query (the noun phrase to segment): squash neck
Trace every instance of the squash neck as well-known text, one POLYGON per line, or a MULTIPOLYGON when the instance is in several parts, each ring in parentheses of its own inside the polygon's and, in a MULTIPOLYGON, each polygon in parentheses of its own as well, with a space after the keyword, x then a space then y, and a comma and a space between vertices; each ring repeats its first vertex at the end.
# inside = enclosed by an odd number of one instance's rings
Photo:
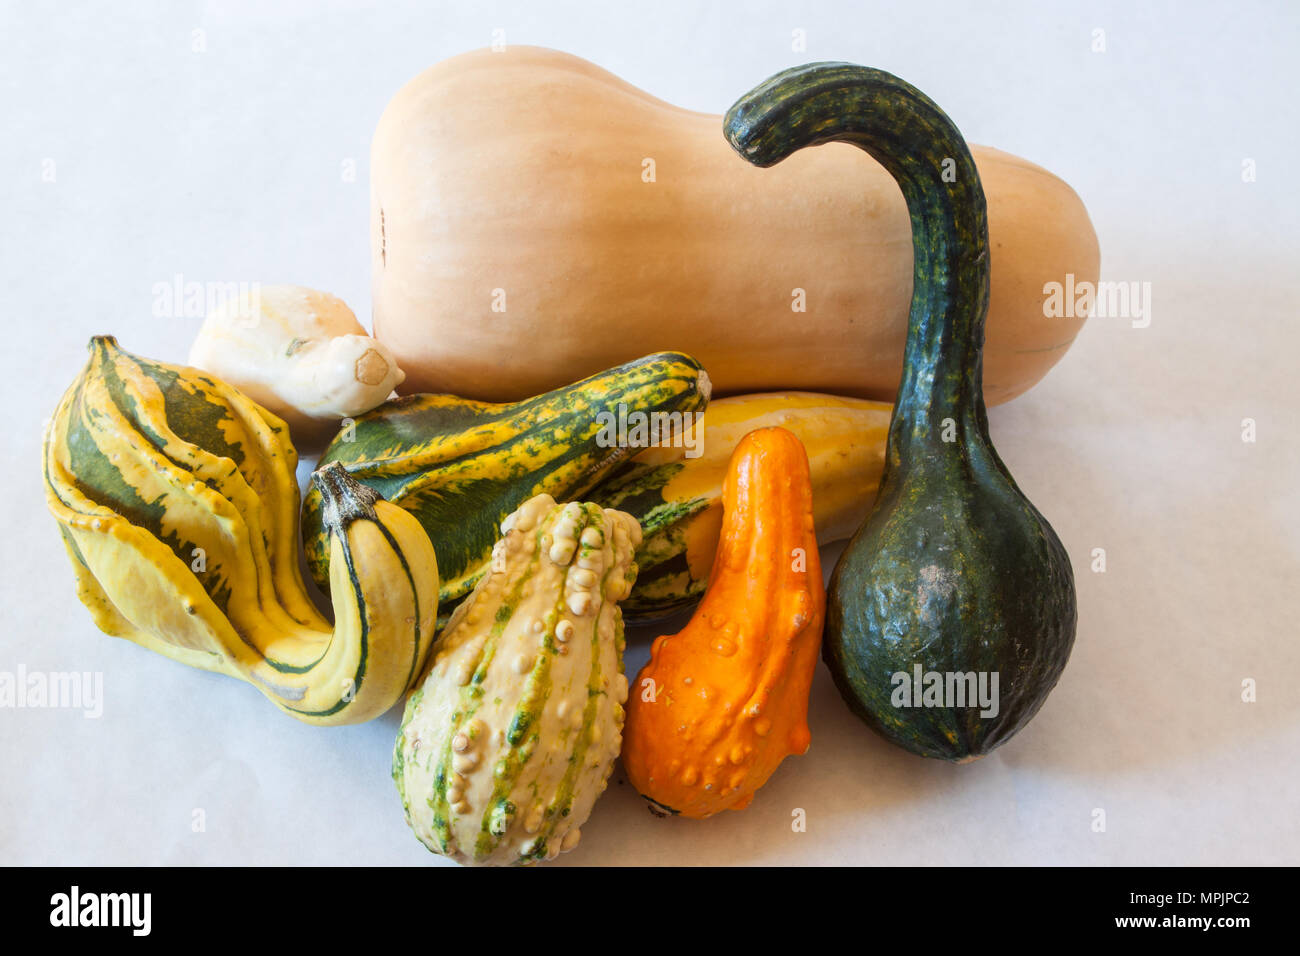
POLYGON ((950 441, 988 433, 982 390, 982 349, 989 292, 987 205, 974 159, 956 126, 931 99, 909 84, 884 71, 843 63, 816 63, 790 69, 769 79, 735 104, 724 119, 724 131, 733 148, 754 165, 772 166, 801 148, 832 142, 849 142, 873 156, 898 183, 910 214, 914 255, 913 289, 901 380, 890 435, 891 459, 905 446, 921 442, 951 447, 950 441))
POLYGON ((896 448, 935 445, 951 447, 975 436, 987 438, 987 417, 982 384, 982 351, 988 297, 987 228, 982 214, 978 223, 961 224, 961 206, 946 213, 926 196, 911 197, 904 187, 912 220, 914 255, 913 294, 904 351, 904 364, 890 427, 890 443, 896 448), (983 230, 977 239, 969 239, 971 227, 983 230))

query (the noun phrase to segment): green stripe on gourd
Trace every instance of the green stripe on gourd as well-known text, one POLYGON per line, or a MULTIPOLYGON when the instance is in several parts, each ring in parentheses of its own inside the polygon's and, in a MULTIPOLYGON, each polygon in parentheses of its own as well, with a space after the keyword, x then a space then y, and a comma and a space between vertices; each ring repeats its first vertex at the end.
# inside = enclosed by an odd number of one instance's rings
POLYGON ((181 662, 232 675, 256 686, 284 711, 314 724, 353 723, 376 716, 400 699, 423 668, 436 616, 437 568, 432 546, 415 520, 350 479, 340 466, 322 469, 332 488, 327 498, 335 514, 328 527, 339 566, 332 628, 314 608, 298 574, 296 456, 282 423, 232 388, 187 369, 141 360, 100 336, 81 375, 65 393, 46 432, 42 455, 47 505, 55 516, 76 574, 78 594, 102 629, 181 662))
MULTIPOLYGON (((601 373, 562 389, 516 403, 494 405, 442 395, 417 395, 394 400, 362 416, 335 438, 322 457, 322 462, 341 461, 353 477, 413 514, 433 540, 442 574, 442 613, 446 615, 482 577, 500 522, 520 504, 540 493, 564 500, 580 497, 634 449, 605 443, 604 423, 620 413, 674 414, 703 412, 709 396, 708 378, 695 360, 677 353, 660 353, 601 373)), ((309 492, 304 502, 303 533, 308 566, 318 585, 326 586, 328 559, 320 528, 317 498, 309 492)))
MULTIPOLYGON (((168 546, 183 563, 189 565, 201 554, 206 565, 209 553, 214 559, 201 578, 204 588, 223 614, 228 614, 232 587, 218 560, 219 550, 212 548, 213 540, 186 538, 164 527, 164 519, 174 518, 166 490, 158 487, 153 497, 144 497, 144 488, 131 482, 99 444, 111 442, 112 456, 121 462, 123 456, 138 452, 129 461, 137 465, 144 456, 138 425, 119 408, 120 393, 109 392, 109 400, 98 406, 87 402, 86 386, 103 380, 92 379, 78 390, 68 427, 67 440, 70 453, 77 460, 76 477, 78 488, 88 499, 121 515, 137 526, 145 528, 158 540, 168 546), (89 425, 93 420, 98 426, 93 433, 89 425)), ((166 476, 151 467, 140 469, 140 479, 163 482, 166 476)), ((160 454, 155 461, 167 461, 168 470, 175 467, 160 454)))
MULTIPOLYGON (((540 719, 540 706, 545 704, 552 689, 549 681, 552 662, 558 651, 554 630, 564 612, 564 596, 561 592, 547 617, 542 646, 506 732, 505 739, 511 749, 499 759, 494 775, 496 782, 482 821, 474 852, 477 858, 486 858, 499 844, 510 819, 502 816, 504 807, 514 807, 508 798, 540 738, 538 733, 530 734, 525 745, 524 733, 540 719)), ((568 815, 572 805, 575 781, 597 726, 596 720, 601 658, 599 628, 593 628, 591 634, 592 650, 590 675, 587 682, 587 697, 581 729, 565 728, 564 737, 576 735, 565 773, 544 813, 544 824, 533 838, 533 850, 527 854, 520 854, 518 862, 545 858, 548 838, 558 819, 568 815)), ((584 503, 580 506, 584 527, 594 528, 604 536, 603 510, 598 506, 584 503)), ((600 579, 599 594, 605 594, 612 568, 608 566, 600 579)), ((578 550, 590 553, 590 549, 580 541, 578 550)))
MULTIPOLYGON (((443 852, 447 852, 450 835, 447 822, 450 812, 445 783, 452 772, 453 746, 457 734, 465 733, 471 742, 480 736, 480 730, 472 723, 483 696, 483 685, 495 656, 497 644, 517 609, 525 588, 537 569, 542 550, 540 544, 542 532, 539 528, 536 534, 538 545, 526 568, 512 583, 507 597, 493 611, 493 618, 487 640, 467 659, 460 662, 460 669, 471 673, 470 679, 459 687, 460 698, 442 751, 438 758, 437 787, 430 803, 441 822, 438 832, 443 852)), ((465 621, 471 626, 477 616, 482 614, 482 608, 475 608, 472 597, 466 604, 465 621)))
MULTIPOLYGON (((192 568, 213 600, 227 616, 247 615, 249 626, 278 630, 291 629, 301 625, 278 601, 258 601, 231 610, 231 593, 274 593, 273 572, 264 542, 261 499, 248 481, 257 479, 252 456, 240 456, 247 472, 223 456, 180 438, 180 448, 170 420, 155 417, 149 429, 140 428, 141 421, 149 421, 147 404, 119 374, 119 365, 102 359, 104 377, 90 380, 88 388, 104 381, 107 398, 95 409, 112 423, 97 434, 130 469, 140 492, 146 492, 162 509, 157 530, 146 521, 141 522, 192 568), (163 534, 165 523, 188 529, 194 540, 182 540, 173 534, 163 534)), ((282 673, 306 673, 319 662, 325 648, 305 646, 306 655, 287 659, 258 652, 267 665, 282 673)), ((243 634, 250 649, 258 646, 252 634, 243 634)), ((145 372, 144 362, 130 365, 132 371, 145 372)), ((227 415, 228 429, 233 430, 234 421, 227 415)), ((156 380, 146 373, 145 380, 156 380)))
MULTIPOLYGON (((635 623, 649 623, 693 606, 698 600, 708 580, 696 578, 687 559, 688 537, 692 519, 709 509, 715 503, 704 497, 675 501, 662 501, 656 504, 649 483, 644 483, 644 489, 633 495, 623 494, 628 489, 617 485, 602 485, 595 496, 604 504, 642 517, 643 542, 637 554, 638 572, 636 588, 622 606, 625 615, 635 623)), ((670 480, 672 468, 659 468, 645 478, 653 478, 658 485, 670 480)))

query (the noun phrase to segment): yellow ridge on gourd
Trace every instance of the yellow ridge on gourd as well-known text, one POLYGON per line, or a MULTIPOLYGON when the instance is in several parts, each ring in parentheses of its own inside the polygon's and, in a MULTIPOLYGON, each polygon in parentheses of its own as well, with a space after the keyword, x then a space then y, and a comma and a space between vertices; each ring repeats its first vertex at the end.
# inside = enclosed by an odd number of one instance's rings
POLYGON ((310 601, 298 570, 296 454, 284 423, 233 388, 197 370, 139 359, 103 335, 92 339, 90 361, 63 397, 46 432, 43 457, 47 504, 58 523, 77 578, 78 594, 101 629, 184 663, 246 680, 293 717, 314 724, 356 723, 375 717, 397 702, 418 675, 431 643, 437 608, 438 576, 434 550, 416 520, 351 479, 337 466, 314 477, 328 503, 335 624, 331 629, 310 601))
POLYGON ((818 542, 824 544, 850 537, 873 505, 884 464, 884 454, 892 407, 889 403, 809 392, 774 392, 730 397, 712 401, 687 442, 645 449, 617 467, 588 496, 597 503, 627 512, 639 520, 645 537, 636 554, 638 573, 636 588, 620 606, 627 621, 638 624, 660 619, 692 606, 703 595, 717 550, 723 521, 722 490, 732 455, 746 433, 777 425, 793 433, 805 446, 810 469, 818 542))

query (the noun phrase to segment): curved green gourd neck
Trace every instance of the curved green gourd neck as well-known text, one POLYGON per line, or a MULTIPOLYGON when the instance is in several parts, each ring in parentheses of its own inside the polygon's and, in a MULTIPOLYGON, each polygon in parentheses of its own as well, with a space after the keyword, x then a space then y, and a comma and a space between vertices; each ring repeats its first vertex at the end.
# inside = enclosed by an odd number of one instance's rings
POLYGON ((748 161, 762 167, 774 165, 801 148, 832 142, 850 142, 873 156, 898 181, 910 214, 914 255, 914 281, 902 375, 890 428, 888 467, 897 466, 903 448, 923 444, 951 448, 944 436, 968 448, 972 439, 987 441, 987 422, 982 389, 982 348, 989 290, 987 204, 973 159, 959 131, 942 110, 915 87, 886 72, 846 63, 815 63, 780 72, 736 102, 724 118, 724 131, 731 145, 748 161))

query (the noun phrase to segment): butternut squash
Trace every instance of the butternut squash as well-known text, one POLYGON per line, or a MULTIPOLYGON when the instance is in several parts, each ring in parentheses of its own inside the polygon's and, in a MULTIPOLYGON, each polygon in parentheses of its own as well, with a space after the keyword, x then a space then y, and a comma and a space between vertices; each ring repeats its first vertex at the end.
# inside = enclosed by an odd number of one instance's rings
MULTIPOLYGON (((547 49, 513 46, 502 52, 478 51, 449 59, 421 73, 396 94, 379 122, 372 146, 372 264, 375 337, 390 348, 407 374, 403 392, 434 391, 501 403, 539 394, 647 353, 671 350, 690 352, 708 369, 718 395, 790 388, 892 400, 899 384, 912 284, 911 230, 906 205, 890 174, 845 142, 800 152, 774 170, 757 170, 733 154, 722 134, 722 117, 675 108, 579 58, 547 49)), ((1044 286, 1049 281, 1096 281, 1100 262, 1096 236, 1081 200, 1067 184, 1031 162, 985 146, 972 148, 988 200, 992 285, 984 358, 985 396, 994 405, 1030 389, 1065 354, 1084 319, 1044 317, 1044 286)))

